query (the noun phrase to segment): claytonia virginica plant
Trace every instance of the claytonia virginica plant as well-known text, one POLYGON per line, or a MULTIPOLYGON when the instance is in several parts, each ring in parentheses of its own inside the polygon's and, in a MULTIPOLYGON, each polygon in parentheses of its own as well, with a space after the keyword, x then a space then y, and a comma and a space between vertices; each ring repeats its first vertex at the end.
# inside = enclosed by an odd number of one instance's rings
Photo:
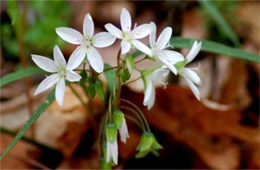
MULTIPOLYGON (((105 25, 106 32, 94 34, 94 23, 90 14, 86 14, 83 24, 83 34, 72 28, 62 27, 56 28, 56 33, 64 40, 70 43, 78 45, 69 58, 67 63, 64 57, 58 46, 54 46, 54 60, 37 55, 32 55, 32 60, 42 69, 50 73, 40 84, 34 93, 36 95, 50 88, 56 84, 55 91, 55 97, 58 104, 62 106, 65 93, 66 84, 73 83, 78 83, 85 93, 77 94, 74 89, 75 94, 82 104, 87 104, 81 99, 84 94, 91 102, 97 93, 102 102, 108 102, 103 106, 108 106, 105 113, 100 121, 99 138, 101 151, 100 168, 108 169, 118 164, 118 142, 126 143, 127 139, 131 137, 128 132, 128 121, 134 122, 142 131, 139 144, 137 150, 136 158, 140 158, 145 156, 150 153, 155 155, 159 155, 159 151, 162 147, 157 140, 151 131, 148 122, 143 113, 135 104, 128 100, 120 98, 121 90, 122 86, 142 78, 144 85, 144 99, 143 103, 150 111, 156 101, 156 85, 167 86, 167 79, 170 72, 174 75, 179 75, 184 78, 197 99, 200 100, 200 94, 196 86, 201 84, 200 77, 194 72, 194 68, 187 68, 186 65, 192 61, 200 51, 201 46, 201 42, 194 42, 193 46, 186 58, 180 53, 173 50, 169 42, 172 35, 172 27, 165 27, 156 41, 156 35, 157 29, 154 22, 149 23, 136 26, 132 29, 132 22, 130 14, 127 9, 123 8, 120 16, 121 30, 110 23, 105 25), (97 48, 103 48, 111 45, 115 42, 116 38, 121 40, 121 45, 114 59, 116 60, 116 66, 105 65, 97 48), (156 61, 158 65, 153 67, 148 67, 142 70, 138 68, 136 64, 144 60, 156 61), (129 80, 133 70, 140 72, 142 76, 137 79, 129 80), (104 73, 107 80, 108 90, 104 90, 103 83, 99 75, 104 73), (139 40, 145 38, 149 38, 149 47, 139 40), (144 57, 137 60, 138 56, 144 57), (117 140, 120 134, 120 141, 117 140), (78 67, 83 63, 83 67, 78 67), (85 67, 88 62, 89 67, 85 67)), ((89 111, 91 115, 96 109, 92 108, 89 111)), ((93 116, 99 115, 96 112, 93 116)))

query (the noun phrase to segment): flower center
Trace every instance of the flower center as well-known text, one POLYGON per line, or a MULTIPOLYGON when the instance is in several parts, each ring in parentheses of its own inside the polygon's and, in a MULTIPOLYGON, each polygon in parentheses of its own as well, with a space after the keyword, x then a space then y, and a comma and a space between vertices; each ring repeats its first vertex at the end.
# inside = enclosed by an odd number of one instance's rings
POLYGON ((94 42, 93 38, 91 37, 84 37, 82 41, 82 46, 87 47, 85 48, 89 48, 93 46, 94 42))
POLYGON ((65 77, 67 73, 66 67, 65 66, 61 66, 59 69, 58 73, 60 77, 61 78, 65 78, 65 77))
POLYGON ((133 38, 132 37, 131 33, 127 31, 122 31, 122 36, 121 34, 122 39, 126 40, 125 41, 130 43, 133 38))

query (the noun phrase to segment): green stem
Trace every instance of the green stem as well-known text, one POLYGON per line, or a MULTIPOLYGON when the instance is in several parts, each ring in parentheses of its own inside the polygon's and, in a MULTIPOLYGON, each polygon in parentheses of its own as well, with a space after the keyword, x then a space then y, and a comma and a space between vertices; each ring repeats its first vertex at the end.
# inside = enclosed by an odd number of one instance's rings
POLYGON ((135 110, 125 106, 119 106, 120 110, 121 108, 129 111, 130 111, 130 112, 135 114, 141 124, 143 130, 145 131, 145 129, 146 129, 143 121, 141 117, 135 110))
POLYGON ((134 117, 127 115, 124 116, 129 120, 130 120, 136 124, 140 127, 141 130, 142 128, 142 131, 145 131, 145 129, 134 117))
POLYGON ((138 108, 135 104, 130 101, 125 99, 120 99, 123 101, 126 103, 127 103, 133 107, 138 111, 139 114, 140 112, 141 117, 142 117, 145 124, 149 132, 151 132, 149 125, 143 113, 140 109, 141 108, 138 108))

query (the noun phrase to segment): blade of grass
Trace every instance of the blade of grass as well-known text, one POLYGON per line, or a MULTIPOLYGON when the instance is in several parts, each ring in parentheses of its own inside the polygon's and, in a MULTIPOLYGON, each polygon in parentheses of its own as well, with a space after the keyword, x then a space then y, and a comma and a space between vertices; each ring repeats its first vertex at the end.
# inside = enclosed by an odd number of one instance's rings
POLYGON ((2 160, 7 153, 15 146, 18 141, 22 138, 24 134, 30 127, 38 118, 52 103, 55 99, 55 90, 53 89, 49 94, 47 98, 37 109, 30 118, 23 126, 19 132, 17 134, 13 140, 0 156, 0 160, 2 160))
POLYGON ((228 38, 234 43, 234 45, 238 47, 240 43, 239 44, 239 39, 235 33, 227 22, 218 9, 214 4, 214 2, 207 0, 198 0, 201 6, 207 15, 209 17, 213 20, 220 31, 228 38))
MULTIPOLYGON (((210 41, 206 40, 196 40, 202 42, 202 45, 201 50, 203 51, 220 54, 222 55, 231 56, 231 57, 243 59, 255 62, 260 62, 260 56, 240 49, 231 47, 223 44, 210 41)), ((175 49, 176 48, 191 48, 193 44, 193 43, 196 39, 185 38, 179 37, 175 37, 170 40, 171 45, 173 45, 175 49)))
POLYGON ((46 73, 46 72, 37 67, 29 67, 25 69, 21 69, 15 72, 8 74, 7 75, 2 77, 1 79, 0 77, 0 87, 2 87, 16 80, 37 74, 46 73))

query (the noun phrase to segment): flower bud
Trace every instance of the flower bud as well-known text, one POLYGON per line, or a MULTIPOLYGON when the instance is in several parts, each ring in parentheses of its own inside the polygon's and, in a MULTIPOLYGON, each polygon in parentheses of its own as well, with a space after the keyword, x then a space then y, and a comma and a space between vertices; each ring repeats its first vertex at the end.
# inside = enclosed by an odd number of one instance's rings
POLYGON ((124 118, 124 115, 118 108, 115 112, 114 110, 113 119, 114 121, 116 126, 118 129, 122 126, 124 118))
POLYGON ((111 143, 113 143, 117 138, 117 128, 115 124, 113 123, 109 123, 107 126, 106 130, 106 134, 107 140, 111 143))
POLYGON ((138 147, 137 145, 137 150, 142 151, 147 150, 152 146, 153 142, 153 135, 152 133, 144 132, 143 135, 142 134, 138 147))
POLYGON ((145 132, 141 137, 140 142, 137 148, 138 152, 139 151, 136 155, 136 158, 141 158, 145 156, 150 152, 151 152, 155 155, 158 156, 159 154, 157 150, 162 149, 162 147, 158 142, 152 133, 148 132, 145 132))

